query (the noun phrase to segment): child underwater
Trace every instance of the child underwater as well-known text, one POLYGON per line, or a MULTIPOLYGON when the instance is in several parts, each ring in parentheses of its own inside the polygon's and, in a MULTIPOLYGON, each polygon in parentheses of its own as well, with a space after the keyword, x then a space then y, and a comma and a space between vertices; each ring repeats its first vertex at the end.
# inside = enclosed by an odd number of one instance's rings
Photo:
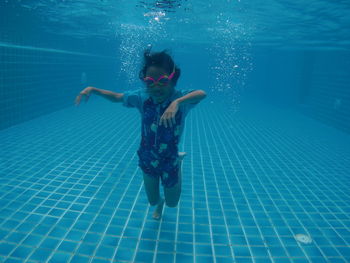
POLYGON ((139 77, 146 87, 140 89, 123 93, 118 93, 93 87, 86 87, 76 98, 76 105, 79 105, 83 97, 87 100, 91 94, 97 94, 113 102, 120 102, 126 107, 131 107, 136 108, 140 111, 142 121, 141 128, 141 140, 139 148, 137 152, 139 157, 139 166, 143 172, 144 183, 147 196, 151 206, 157 206, 153 214, 153 219, 160 219, 163 210, 164 200, 160 195, 159 190, 159 182, 160 178, 164 189, 165 204, 169 207, 176 207, 180 198, 182 177, 181 172, 181 166, 185 153, 178 152, 178 145, 184 128, 185 118, 189 111, 204 98, 206 97, 206 93, 202 90, 179 90, 175 89, 176 84, 180 76, 181 70, 177 67, 169 54, 165 51, 151 53, 149 48, 144 53, 144 65, 139 73, 139 77))

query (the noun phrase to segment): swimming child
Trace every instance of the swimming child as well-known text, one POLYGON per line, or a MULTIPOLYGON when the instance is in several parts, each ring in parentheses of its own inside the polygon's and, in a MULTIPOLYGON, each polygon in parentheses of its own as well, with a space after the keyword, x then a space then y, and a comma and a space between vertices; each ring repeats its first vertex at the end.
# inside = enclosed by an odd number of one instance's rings
POLYGON ((139 157, 139 166, 143 172, 144 183, 148 199, 151 206, 157 205, 153 215, 153 219, 160 219, 163 210, 164 200, 160 195, 159 190, 159 182, 160 178, 164 190, 165 204, 170 207, 176 207, 180 198, 181 190, 181 166, 185 153, 178 151, 178 145, 184 126, 185 118, 190 109, 194 107, 201 100, 206 97, 206 93, 202 90, 176 90, 175 87, 180 75, 180 70, 175 64, 170 55, 165 51, 152 53, 148 48, 144 53, 144 64, 139 74, 139 78, 143 81, 145 88, 140 89, 123 93, 118 93, 93 87, 87 87, 76 97, 76 105, 79 105, 82 98, 88 99, 91 94, 97 94, 113 102, 120 102, 127 107, 134 107, 138 109, 142 117, 141 132, 141 142, 137 152, 139 157))

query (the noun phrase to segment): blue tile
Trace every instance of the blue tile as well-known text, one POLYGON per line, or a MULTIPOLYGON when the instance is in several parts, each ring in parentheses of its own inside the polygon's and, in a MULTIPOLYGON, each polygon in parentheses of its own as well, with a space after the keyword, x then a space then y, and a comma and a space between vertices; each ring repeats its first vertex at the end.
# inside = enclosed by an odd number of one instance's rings
POLYGON ((97 243, 99 243, 102 237, 100 234, 92 233, 90 233, 90 232, 86 234, 83 240, 84 242, 96 244, 97 243))
POLYGON ((270 246, 269 245, 268 249, 273 257, 287 257, 287 255, 284 249, 282 248, 284 247, 270 246))
POLYGON ((249 236, 247 237, 249 245, 254 246, 264 246, 264 243, 262 239, 258 236, 249 236))
POLYGON ((309 263, 310 261, 306 258, 293 258, 293 263, 309 263))
POLYGON ((297 242, 294 237, 288 236, 289 237, 284 236, 280 236, 281 242, 286 246, 296 246, 297 244, 297 242))
POLYGON ((41 224, 51 226, 55 224, 56 224, 59 219, 58 218, 46 216, 42 221, 41 224))
POLYGON ((118 242, 119 242, 119 238, 114 236, 110 236, 106 235, 107 236, 104 236, 102 241, 101 244, 101 245, 108 246, 113 246, 113 247, 117 246, 118 242))
POLYGON ((95 258, 90 262, 95 263, 110 263, 110 260, 97 258, 95 258))
POLYGON ((211 243, 211 241, 209 233, 207 234, 205 234, 195 233, 195 237, 196 243, 200 242, 201 243, 211 243))
POLYGON ((40 245, 41 248, 53 249, 56 248, 56 247, 60 241, 59 239, 55 239, 48 237, 43 240, 43 241, 40 245))
POLYGON ((144 229, 141 236, 144 239, 156 239, 157 237, 157 233, 156 231, 144 229))
POLYGON ((24 239, 26 236, 27 235, 22 233, 16 232, 15 232, 11 234, 6 238, 6 242, 7 241, 14 243, 20 243, 22 239, 24 239))
POLYGON ((230 246, 226 245, 216 245, 214 246, 215 250, 215 255, 218 256, 229 256, 231 255, 231 251, 230 246))
POLYGON ((152 262, 153 260, 153 258, 154 252, 150 251, 138 251, 135 259, 135 262, 152 262))
POLYGON ((337 249, 341 255, 345 258, 346 258, 350 259, 350 247, 348 246, 346 247, 337 247, 337 249))
POLYGON ((154 251, 153 250, 155 249, 156 245, 157 242, 154 240, 141 239, 139 245, 139 249, 146 250, 154 251))
POLYGON ((62 241, 62 242, 57 249, 59 251, 68 252, 72 253, 78 245, 78 243, 77 242, 67 241, 66 240, 62 241))
POLYGON ((176 256, 176 261, 174 262, 179 263, 190 263, 194 262, 193 255, 192 255, 177 253, 176 256))
POLYGON ((129 227, 127 228, 126 228, 124 232, 124 236, 129 237, 138 238, 139 235, 141 230, 139 229, 129 227))
POLYGON ((175 248, 175 243, 173 242, 165 242, 160 241, 158 244, 158 251, 163 252, 171 253, 174 252, 175 248))
MULTIPOLYGON (((6 261, 2 261, 0 262, 9 263, 23 263, 23 260, 21 259, 11 258, 7 258, 6 261)), ((26 261, 26 262, 30 263, 28 262, 32 263, 34 261, 26 261)))
POLYGON ((253 255, 253 257, 268 257, 268 252, 267 248, 263 247, 254 246, 250 247, 253 255))
POLYGON ((326 257, 338 257, 340 256, 336 249, 333 247, 320 247, 320 249, 326 257))
POLYGON ((72 211, 67 211, 64 216, 64 218, 68 221, 66 222, 70 222, 70 226, 75 220, 75 219, 79 217, 80 213, 72 211))
POLYGON ((244 232, 242 228, 240 227, 229 227, 229 231, 231 235, 236 236, 244 236, 244 232))
POLYGON ((44 214, 46 214, 52 209, 48 207, 38 207, 35 211, 37 213, 46 215, 44 214))
POLYGON ((18 221, 13 220, 9 219, 10 220, 6 220, 2 225, 3 228, 8 229, 15 229, 19 224, 20 226, 20 222, 18 221))
POLYGON ((71 204, 68 202, 61 201, 59 202, 56 204, 55 203, 56 208, 60 209, 64 209, 68 208, 71 204))
POLYGON ((165 262, 173 262, 174 260, 174 256, 176 256, 172 253, 158 253, 156 256, 156 262, 162 263, 165 262))
POLYGON ((213 253, 212 249, 211 244, 198 244, 198 242, 195 246, 196 252, 196 254, 207 255, 212 255, 213 253))
POLYGON ((80 204, 73 204, 70 208, 71 210, 78 211, 82 211, 83 210, 85 206, 80 204))
POLYGON ((275 260, 273 261, 268 257, 263 257, 261 258, 254 258, 255 262, 256 263, 269 263, 276 262, 275 260))
POLYGON ((230 263, 234 262, 234 259, 231 257, 223 257, 217 256, 216 258, 216 262, 219 263, 230 263))
POLYGON ((88 263, 90 262, 90 258, 82 255, 74 255, 71 261, 69 262, 72 263, 88 263))
POLYGON ((310 260, 311 262, 324 263, 328 263, 329 261, 323 257, 312 257, 311 255, 310 260))
POLYGON ((237 247, 233 247, 234 255, 237 257, 249 257, 251 256, 249 250, 249 248, 248 247, 244 247, 241 246, 237 247))
POLYGON ((103 258, 112 259, 115 251, 115 247, 107 246, 99 246, 97 250, 95 256, 103 258))
POLYGON ((59 252, 55 252, 49 261, 51 263, 57 263, 68 262, 71 256, 71 254, 59 252))
POLYGON ((57 202, 53 200, 46 200, 41 204, 48 207, 54 207, 55 206, 57 202))
POLYGON ((77 250, 77 253, 89 256, 92 256, 93 255, 96 248, 96 245, 92 244, 82 243, 77 250))
POLYGON ((35 234, 41 235, 45 235, 50 231, 51 227, 52 226, 42 225, 38 225, 33 231, 32 233, 35 234))
POLYGON ((193 225, 191 224, 187 224, 182 223, 178 224, 178 231, 181 232, 185 232, 189 233, 193 232, 193 225))
POLYGON ((339 258, 332 258, 331 261, 333 263, 348 263, 349 261, 350 260, 339 258))
POLYGON ((265 239, 265 241, 268 246, 281 246, 281 242, 279 241, 278 237, 272 236, 267 236, 263 238, 265 239))
POLYGON ((313 246, 304 246, 303 248, 308 257, 323 257, 323 256, 321 252, 317 247, 313 246))
POLYGON ((20 246, 15 249, 15 251, 10 255, 13 257, 24 259, 28 257, 28 255, 32 252, 32 248, 23 246, 20 246))
POLYGON ((42 220, 40 219, 44 218, 40 215, 32 214, 30 216, 26 218, 26 222, 31 222, 35 224, 38 224, 36 223, 42 220))
POLYGON ((122 238, 120 244, 118 245, 122 248, 135 248, 138 241, 137 239, 131 238, 122 238))
POLYGON ((177 243, 177 248, 176 250, 181 253, 190 254, 194 253, 193 252, 193 244, 191 243, 177 243))
POLYGON ((66 237, 67 240, 77 241, 81 241, 83 238, 85 234, 84 232, 75 230, 71 230, 66 237))
POLYGON ((195 258, 196 262, 206 263, 210 263, 214 262, 214 258, 212 256, 208 256, 196 255, 195 258))
POLYGON ((292 260, 288 258, 282 258, 284 257, 278 258, 279 257, 274 257, 273 260, 277 263, 292 263, 292 260))
POLYGON ((89 230, 89 231, 98 233, 102 233, 105 232, 106 226, 106 224, 97 223, 93 223, 89 230))
POLYGON ((232 236, 230 237, 231 241, 231 244, 234 246, 246 246, 247 244, 246 240, 244 236, 232 236))
POLYGON ((33 260, 41 262, 45 262, 48 259, 52 252, 52 250, 38 248, 38 250, 37 248, 31 256, 30 259, 33 260))
POLYGON ((29 235, 22 243, 25 245, 32 246, 36 246, 41 242, 44 237, 42 236, 33 235, 29 235))
POLYGON ((80 220, 79 220, 74 224, 73 229, 76 230, 85 231, 90 227, 90 223, 86 221, 80 220))
POLYGON ((7 231, 0 229, 0 239, 2 239, 6 236, 8 235, 9 231, 7 231))
POLYGON ((291 257, 305 257, 305 255, 301 248, 297 246, 285 246, 285 248, 291 257))
POLYGON ((75 219, 69 218, 63 217, 65 218, 61 218, 57 223, 56 226, 62 228, 69 229, 74 223, 75 219))
POLYGON ((28 213, 23 212, 19 211, 20 212, 16 212, 12 217, 13 219, 21 221, 24 218, 28 216, 28 213))
POLYGON ((129 248, 130 249, 124 248, 118 248, 117 252, 116 253, 115 258, 112 260, 118 261, 122 261, 122 260, 126 261, 130 261, 132 258, 134 254, 134 250, 129 248))
POLYGON ((59 239, 64 237, 67 231, 66 229, 59 227, 58 228, 57 226, 53 228, 48 234, 48 236, 55 238, 58 238, 59 239))
POLYGON ((160 231, 159 239, 162 240, 168 241, 175 240, 175 232, 162 231, 161 233, 160 231))
POLYGON ((178 232, 178 234, 177 238, 179 242, 192 242, 193 240, 193 235, 190 233, 186 233, 178 232))
POLYGON ((49 213, 50 216, 58 216, 56 217, 62 216, 62 215, 64 212, 64 210, 59 208, 53 208, 49 213))

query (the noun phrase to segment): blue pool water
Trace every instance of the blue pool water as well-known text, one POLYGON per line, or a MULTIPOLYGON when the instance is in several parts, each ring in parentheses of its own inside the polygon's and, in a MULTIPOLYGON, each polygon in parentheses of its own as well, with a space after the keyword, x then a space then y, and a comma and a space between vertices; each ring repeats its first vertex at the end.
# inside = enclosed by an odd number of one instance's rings
POLYGON ((1 3, 0 80, 0 262, 245 262, 259 263, 350 262, 350 63, 349 4, 345 1, 315 1, 308 3, 301 1, 266 1, 263 6, 256 1, 134 1, 53 1, 5 1, 1 3), (153 208, 148 204, 137 154, 140 138, 140 118, 138 112, 95 96, 78 107, 73 106, 75 97, 87 84, 121 93, 142 87, 137 77, 141 64, 142 52, 150 43, 155 51, 168 48, 182 71, 177 89, 204 89, 208 95, 187 117, 180 150, 187 152, 182 169, 183 177, 181 198, 176 208, 165 207, 160 222, 152 219, 153 208))

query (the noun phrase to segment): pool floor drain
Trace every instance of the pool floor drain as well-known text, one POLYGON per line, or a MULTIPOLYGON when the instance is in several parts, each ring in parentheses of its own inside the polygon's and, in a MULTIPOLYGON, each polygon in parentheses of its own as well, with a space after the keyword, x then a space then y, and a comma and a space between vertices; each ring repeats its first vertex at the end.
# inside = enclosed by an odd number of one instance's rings
POLYGON ((295 236, 296 240, 304 244, 308 244, 312 243, 312 241, 311 237, 310 237, 307 235, 302 234, 298 234, 296 235, 295 236))

